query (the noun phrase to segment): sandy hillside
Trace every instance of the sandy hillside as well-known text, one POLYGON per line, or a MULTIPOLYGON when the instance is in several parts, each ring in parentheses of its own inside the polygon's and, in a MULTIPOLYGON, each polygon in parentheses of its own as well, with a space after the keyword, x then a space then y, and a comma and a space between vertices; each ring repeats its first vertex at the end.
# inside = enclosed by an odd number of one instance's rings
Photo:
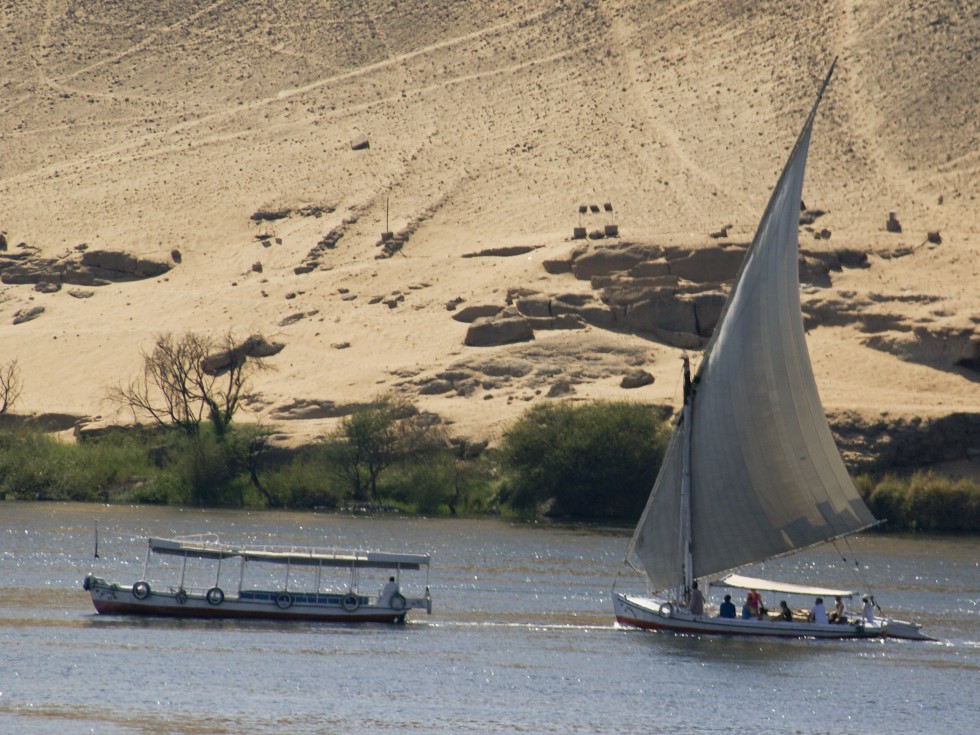
POLYGON ((335 420, 307 408, 364 401, 386 390, 401 390, 470 436, 491 438, 562 378, 575 398, 610 397, 676 403, 680 349, 636 331, 601 328, 536 330, 532 342, 488 347, 463 346, 469 324, 452 319, 451 307, 503 305, 510 289, 588 297, 591 281, 545 270, 544 262, 570 258, 573 228, 617 224, 620 236, 587 245, 616 248, 628 243, 691 248, 718 244, 708 236, 728 224, 726 243, 747 243, 826 68, 840 58, 814 130, 804 198, 822 216, 801 234, 801 245, 816 252, 849 249, 867 254, 866 267, 835 270, 828 282, 804 287, 813 359, 825 407, 870 415, 939 416, 955 411, 980 412, 980 85, 980 13, 967 2, 658 2, 391 0, 347 3, 312 0, 131 2, 22 0, 0 10, 0 224, 11 255, 45 267, 0 273, 0 365, 17 359, 25 384, 16 412, 116 419, 106 388, 134 377, 154 336, 166 332, 259 333, 286 346, 255 379, 250 415, 298 438, 314 435, 335 420), (59 282, 59 265, 99 251, 120 251, 171 267, 164 275, 133 274, 92 284, 59 282), (503 363, 505 377, 485 380, 467 394, 422 390, 438 376, 459 367, 498 374, 503 363), (651 386, 626 391, 619 384, 627 368, 644 368, 657 378, 651 386), (394 232, 402 249, 383 259, 379 244, 382 232, 394 232), (579 215, 579 205, 608 203, 614 211, 579 215), (886 231, 888 212, 894 212, 902 232, 886 231))

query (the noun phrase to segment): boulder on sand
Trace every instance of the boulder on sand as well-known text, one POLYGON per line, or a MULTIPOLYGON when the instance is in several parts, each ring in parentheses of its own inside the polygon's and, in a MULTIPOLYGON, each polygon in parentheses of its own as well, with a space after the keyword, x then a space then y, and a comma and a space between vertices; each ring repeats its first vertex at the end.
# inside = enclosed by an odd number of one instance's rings
POLYGON ((534 338, 532 326, 528 320, 522 316, 508 316, 504 317, 486 317, 475 320, 468 329, 464 342, 466 346, 493 346, 528 341, 534 338))

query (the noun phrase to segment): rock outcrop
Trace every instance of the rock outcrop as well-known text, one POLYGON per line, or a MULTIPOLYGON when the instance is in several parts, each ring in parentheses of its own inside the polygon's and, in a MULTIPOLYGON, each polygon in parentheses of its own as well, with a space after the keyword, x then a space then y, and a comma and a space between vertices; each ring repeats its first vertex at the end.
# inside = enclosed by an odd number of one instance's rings
POLYGON ((48 284, 52 285, 67 284, 83 286, 102 286, 114 282, 134 281, 158 277, 171 269, 171 262, 136 256, 122 251, 106 250, 89 250, 77 251, 58 258, 41 257, 37 250, 22 244, 15 253, 0 253, 0 281, 6 284, 48 284))
POLYGON ((967 318, 944 313, 941 297, 930 294, 840 291, 835 293, 814 293, 803 301, 804 323, 808 330, 817 326, 855 326, 868 336, 863 339, 864 345, 895 355, 901 359, 945 370, 961 368, 980 374, 980 317, 967 318), (909 305, 930 307, 927 312, 909 310, 909 305))
POLYGON ((508 344, 530 340, 534 338, 532 324, 522 315, 505 310, 496 316, 477 318, 468 328, 465 339, 465 345, 479 347, 508 344))
POLYGON ((259 359, 272 356, 284 349, 285 345, 277 342, 269 342, 260 335, 251 335, 241 343, 231 348, 208 355, 203 362, 204 371, 211 375, 220 375, 248 358, 259 359))
MULTIPOLYGON (((512 299, 519 312, 530 320, 534 329, 574 328, 587 325, 610 329, 622 328, 648 334, 669 345, 685 349, 699 349, 711 335, 719 319, 730 285, 743 261, 747 245, 734 243, 693 248, 666 247, 650 244, 625 243, 613 246, 580 245, 571 250, 565 259, 549 259, 543 262, 549 274, 572 274, 577 280, 588 280, 593 289, 593 296, 580 294, 554 295, 531 293, 512 299), (573 319, 559 319, 559 315, 572 315, 573 319)), ((843 248, 837 252, 801 250, 799 264, 801 282, 822 286, 830 286, 830 274, 846 267, 868 267, 867 253, 843 248)))
POLYGON ((891 418, 884 416, 874 419, 864 418, 849 412, 843 412, 829 417, 832 431, 848 467, 853 472, 881 473, 892 471, 913 470, 941 463, 966 459, 975 462, 980 461, 980 414, 955 413, 939 418, 891 418))

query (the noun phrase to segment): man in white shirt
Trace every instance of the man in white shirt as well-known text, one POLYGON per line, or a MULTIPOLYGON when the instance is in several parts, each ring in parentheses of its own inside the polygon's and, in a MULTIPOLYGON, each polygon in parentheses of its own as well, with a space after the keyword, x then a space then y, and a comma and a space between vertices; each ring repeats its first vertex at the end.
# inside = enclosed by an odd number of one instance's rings
POLYGON ((389 606, 393 597, 398 591, 398 586, 394 577, 390 577, 388 581, 383 587, 379 594, 378 603, 379 606, 389 606))
POLYGON ((862 616, 865 622, 870 623, 874 623, 874 603, 867 595, 862 598, 864 604, 862 612, 862 616))

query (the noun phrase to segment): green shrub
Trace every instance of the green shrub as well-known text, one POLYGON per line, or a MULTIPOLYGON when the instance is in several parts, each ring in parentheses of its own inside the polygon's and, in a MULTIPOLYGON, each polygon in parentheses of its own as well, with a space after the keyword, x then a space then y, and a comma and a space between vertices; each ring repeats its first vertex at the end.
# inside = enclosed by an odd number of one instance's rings
POLYGON ((382 489, 386 497, 390 496, 398 502, 423 514, 434 514, 445 511, 453 496, 453 477, 452 458, 448 452, 429 456, 420 461, 404 461, 391 468, 388 480, 382 489))
POLYGON ((145 451, 138 439, 132 438, 104 442, 75 444, 35 431, 0 434, 0 496, 22 499, 38 498, 55 500, 106 501, 119 487, 128 487, 147 474, 145 451))
POLYGON ((188 437, 181 448, 183 451, 174 459, 179 468, 178 475, 189 490, 188 501, 191 505, 205 507, 240 507, 243 503, 243 481, 239 480, 235 459, 227 445, 210 437, 207 432, 202 431, 198 436, 188 437))
POLYGON ((335 508, 341 504, 347 488, 344 482, 328 469, 328 453, 321 447, 314 447, 298 454, 287 463, 262 473, 262 483, 267 492, 283 507, 300 508, 314 508, 318 507, 335 508))
POLYGON ((961 531, 980 530, 980 520, 977 516, 977 507, 980 503, 980 487, 965 480, 954 483, 949 480, 930 473, 915 473, 909 483, 907 507, 908 511, 908 524, 913 528, 932 531, 961 531))
POLYGON ((891 475, 887 475, 877 483, 868 498, 868 506, 876 518, 895 528, 905 528, 908 522, 907 501, 907 483, 891 475))
POLYGON ((923 530, 937 532, 980 532, 980 485, 967 479, 952 480, 929 472, 917 472, 907 479, 887 475, 874 485, 873 489, 866 493, 867 480, 857 484, 872 512, 880 520, 885 521, 889 528, 901 530, 923 530))
POLYGON ((507 475, 506 500, 521 515, 534 515, 540 507, 550 505, 549 515, 578 518, 635 519, 641 513, 662 460, 669 434, 660 411, 646 405, 622 402, 596 402, 576 405, 570 403, 542 404, 530 409, 503 437, 501 457, 507 475))

